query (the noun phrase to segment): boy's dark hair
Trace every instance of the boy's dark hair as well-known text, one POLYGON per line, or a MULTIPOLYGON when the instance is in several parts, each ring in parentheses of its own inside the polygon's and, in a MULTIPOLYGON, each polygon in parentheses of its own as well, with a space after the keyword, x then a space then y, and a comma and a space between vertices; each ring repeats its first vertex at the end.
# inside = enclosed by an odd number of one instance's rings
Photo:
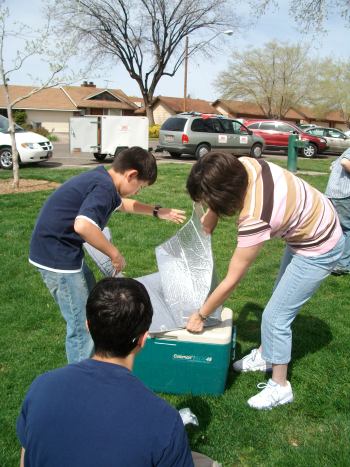
POLYGON ((132 170, 133 169, 138 171, 138 179, 147 182, 150 186, 157 180, 157 167, 156 160, 153 154, 140 147, 135 146, 123 150, 115 156, 112 166, 115 172, 123 173, 128 170, 132 170))
POLYGON ((140 282, 130 278, 104 278, 95 285, 88 298, 86 308, 86 314, 90 332, 95 345, 95 350, 96 354, 107 358, 120 357, 125 358, 137 345, 138 338, 148 330, 152 321, 153 309, 147 290, 140 282))
POLYGON ((210 209, 220 216, 231 216, 242 209, 244 198, 248 184, 248 175, 243 165, 236 157, 231 154, 218 152, 209 152, 196 162, 193 166, 187 180, 187 189, 192 199, 197 202, 203 202, 207 204, 210 209))

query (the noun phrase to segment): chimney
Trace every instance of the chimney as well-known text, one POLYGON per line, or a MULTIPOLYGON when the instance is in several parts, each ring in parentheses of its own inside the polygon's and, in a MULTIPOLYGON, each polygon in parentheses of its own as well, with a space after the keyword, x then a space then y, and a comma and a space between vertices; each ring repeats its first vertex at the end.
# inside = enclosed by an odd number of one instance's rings
POLYGON ((88 84, 88 87, 91 87, 96 88, 96 86, 91 80, 88 84))
POLYGON ((83 84, 82 82, 81 87, 88 87, 88 82, 87 81, 83 81, 83 84))

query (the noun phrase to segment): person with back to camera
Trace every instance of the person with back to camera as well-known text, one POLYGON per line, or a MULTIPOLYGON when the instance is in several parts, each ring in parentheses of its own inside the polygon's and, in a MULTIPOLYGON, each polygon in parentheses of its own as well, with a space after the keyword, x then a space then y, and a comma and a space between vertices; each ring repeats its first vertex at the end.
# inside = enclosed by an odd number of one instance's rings
POLYGON ((110 258, 117 273, 125 267, 125 260, 117 247, 107 240, 102 231, 114 211, 143 214, 182 224, 185 218, 184 211, 143 204, 127 197, 137 194, 141 189, 154 183, 157 177, 157 165, 153 155, 140 147, 132 147, 121 152, 114 160, 111 168, 107 170, 102 166, 74 177, 66 182, 49 197, 41 210, 32 235, 29 258, 30 263, 37 267, 44 282, 57 303, 67 324, 66 349, 68 363, 77 362, 90 356, 93 349, 93 344, 85 325, 85 306, 88 295, 95 283, 95 278, 84 260, 83 243, 87 242, 110 258))
POLYGON ((334 161, 331 166, 331 172, 325 193, 326 195, 331 201, 337 211, 342 229, 344 234, 345 242, 344 252, 332 274, 337 275, 350 274, 350 147, 345 152, 334 161))
POLYGON ((88 327, 95 346, 94 357, 43 374, 34 380, 25 398, 17 423, 17 434, 22 446, 21 466, 42 467, 161 467, 193 467, 193 462, 186 432, 178 411, 148 389, 131 373, 135 357, 145 343, 152 318, 153 311, 149 296, 144 286, 135 280, 127 278, 103 278, 93 289, 88 297, 86 309, 88 327))
POLYGON ((211 152, 205 155, 193 166, 187 181, 188 192, 194 201, 205 203, 209 207, 202 219, 203 228, 208 234, 214 230, 220 216, 231 216, 238 213, 238 231, 237 246, 232 256, 226 276, 198 311, 191 315, 186 328, 192 332, 202 332, 203 321, 220 305, 226 300, 246 273, 266 241, 276 237, 286 241, 286 247, 272 295, 263 312, 261 328, 261 347, 233 364, 234 370, 243 372, 256 371, 272 371, 272 376, 262 391, 248 400, 249 406, 258 409, 267 409, 293 401, 293 392, 287 377, 288 364, 291 358, 291 324, 303 304, 307 302, 336 265, 344 249, 344 240, 336 211, 331 203, 324 195, 301 179, 271 162, 244 157, 239 159, 229 154, 211 152))

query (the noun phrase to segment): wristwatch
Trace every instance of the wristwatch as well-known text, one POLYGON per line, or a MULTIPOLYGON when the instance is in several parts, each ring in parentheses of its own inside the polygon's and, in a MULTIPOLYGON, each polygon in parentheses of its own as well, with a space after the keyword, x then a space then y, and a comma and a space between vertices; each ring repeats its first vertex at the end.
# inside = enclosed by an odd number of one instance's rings
POLYGON ((155 207, 153 209, 153 216, 158 218, 159 209, 163 206, 159 205, 155 205, 155 207))
POLYGON ((202 315, 200 311, 198 311, 198 314, 202 321, 206 321, 208 318, 208 316, 204 316, 203 313, 202 315))

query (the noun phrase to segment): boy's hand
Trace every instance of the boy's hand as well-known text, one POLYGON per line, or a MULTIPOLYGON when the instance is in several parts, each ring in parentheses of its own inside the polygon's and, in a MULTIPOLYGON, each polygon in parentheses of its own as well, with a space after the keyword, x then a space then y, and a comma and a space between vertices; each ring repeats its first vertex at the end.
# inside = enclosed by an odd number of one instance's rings
POLYGON ((182 224, 185 220, 186 218, 185 211, 176 209, 166 208, 160 208, 158 212, 158 217, 161 219, 170 221, 178 224, 182 224))
POLYGON ((121 255, 119 251, 116 251, 115 255, 114 255, 110 258, 114 268, 115 268, 117 274, 118 273, 120 272, 125 268, 126 264, 125 258, 121 255))

